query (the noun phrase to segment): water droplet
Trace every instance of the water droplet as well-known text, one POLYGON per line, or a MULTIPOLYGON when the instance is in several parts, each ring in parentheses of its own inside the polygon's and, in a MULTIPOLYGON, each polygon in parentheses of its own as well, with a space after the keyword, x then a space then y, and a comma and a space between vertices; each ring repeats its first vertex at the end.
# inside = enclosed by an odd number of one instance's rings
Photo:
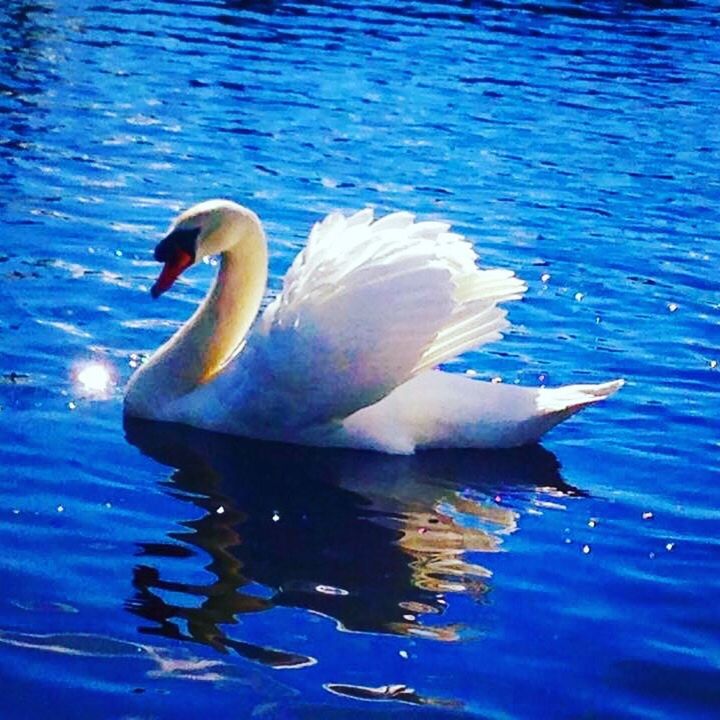
POLYGON ((409 622, 413 622, 417 619, 416 618, 414 615, 410 614, 404 614, 402 618, 409 622))
POLYGON ((654 516, 653 512, 649 511, 646 511, 642 513, 642 519, 645 520, 649 520, 653 518, 654 516))
POLYGON ((408 659, 409 657, 409 653, 405 650, 400 650, 399 653, 400 657, 401 657, 404 659, 408 659))
POLYGON ((574 295, 574 299, 579 302, 583 300, 584 296, 584 294, 580 292, 578 292, 574 295))
POLYGON ((673 550, 675 543, 671 542, 667 542, 669 543, 666 543, 665 548, 668 552, 673 550))
POLYGON ((709 365, 711 369, 713 369, 717 368, 718 364, 717 360, 713 359, 714 360, 710 360, 709 365))
POLYGON ((588 522, 588 526, 592 528, 595 528, 597 525, 597 521, 595 518, 591 518, 588 522))
POLYGON ((583 554, 590 554, 591 550, 591 547, 587 544, 583 546, 582 550, 583 554))
POLYGON ((544 283, 546 283, 550 280, 551 276, 549 273, 544 273, 541 277, 541 281, 544 283))
POLYGON ((76 409, 77 406, 75 402, 73 401, 69 401, 67 404, 68 409, 72 410, 76 409))
POLYGON ((273 522, 277 522, 280 520, 280 516, 278 512, 276 511, 274 511, 272 516, 272 520, 273 522))
POLYGON ((64 506, 62 505, 58 505, 56 509, 58 513, 60 513, 64 512, 64 506))
POLYGON ((502 377, 496 376, 497 377, 493 377, 491 381, 494 384, 499 384, 503 382, 502 377))
POLYGON ((677 311, 679 306, 675 303, 669 303, 667 306, 669 312, 673 313, 677 311))
POLYGON ((225 510, 223 506, 221 505, 216 509, 216 513, 219 514, 224 514, 225 510))

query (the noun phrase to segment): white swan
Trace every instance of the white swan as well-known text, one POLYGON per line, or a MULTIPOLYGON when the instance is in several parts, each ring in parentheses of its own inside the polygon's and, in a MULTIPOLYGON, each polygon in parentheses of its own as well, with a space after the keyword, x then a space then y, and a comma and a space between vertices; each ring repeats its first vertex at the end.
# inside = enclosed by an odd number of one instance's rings
POLYGON ((183 270, 207 255, 220 254, 220 271, 209 293, 190 320, 133 375, 126 389, 125 412, 128 416, 175 422, 246 437, 321 446, 342 446, 405 454, 424 448, 474 447, 491 448, 518 446, 536 441, 544 432, 586 406, 611 395, 624 383, 621 379, 598 385, 574 385, 551 389, 488 383, 435 369, 438 364, 499 338, 508 324, 498 303, 521 298, 527 286, 509 270, 479 270, 472 245, 442 222, 415 222, 411 214, 399 211, 375 221, 369 208, 347 217, 335 212, 313 227, 306 248, 299 253, 285 277, 281 294, 258 316, 267 281, 267 246, 261 223, 253 212, 228 200, 210 200, 181 213, 155 251, 155 258, 165 264, 151 292, 155 298, 168 289, 183 270))

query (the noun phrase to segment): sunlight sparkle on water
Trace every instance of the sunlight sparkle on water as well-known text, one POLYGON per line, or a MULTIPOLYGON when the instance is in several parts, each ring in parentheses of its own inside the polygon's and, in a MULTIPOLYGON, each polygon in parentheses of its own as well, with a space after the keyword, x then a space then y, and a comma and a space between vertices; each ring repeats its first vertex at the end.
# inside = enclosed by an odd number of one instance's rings
POLYGON ((79 366, 75 374, 76 381, 84 392, 90 395, 97 396, 107 395, 113 383, 113 375, 111 366, 105 363, 97 361, 91 361, 79 366))

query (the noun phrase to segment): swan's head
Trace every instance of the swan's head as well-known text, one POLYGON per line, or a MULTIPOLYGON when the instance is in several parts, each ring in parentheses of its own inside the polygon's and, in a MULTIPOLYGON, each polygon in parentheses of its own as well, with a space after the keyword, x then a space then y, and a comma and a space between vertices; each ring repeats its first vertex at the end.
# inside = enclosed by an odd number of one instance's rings
POLYGON ((156 298, 169 289, 182 272, 205 257, 222 253, 239 243, 251 229, 260 230, 260 224, 254 213, 238 204, 228 200, 210 200, 198 204, 181 213, 172 223, 166 235, 155 249, 154 256, 157 261, 164 263, 163 269, 151 290, 152 297, 156 298))

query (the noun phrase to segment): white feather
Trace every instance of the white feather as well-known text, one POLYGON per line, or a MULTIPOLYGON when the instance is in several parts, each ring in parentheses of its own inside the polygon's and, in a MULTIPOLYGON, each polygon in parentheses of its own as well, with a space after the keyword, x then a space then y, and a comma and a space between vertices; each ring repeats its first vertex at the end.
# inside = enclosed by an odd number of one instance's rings
POLYGON ((598 385, 578 385, 555 388, 529 388, 501 383, 481 382, 460 374, 437 371, 422 372, 398 388, 377 404, 360 410, 345 421, 343 428, 345 435, 340 442, 362 445, 387 453, 406 454, 421 449, 469 447, 478 448, 501 448, 516 447, 537 441, 543 434, 587 405, 609 397, 623 385, 622 379, 598 385))

